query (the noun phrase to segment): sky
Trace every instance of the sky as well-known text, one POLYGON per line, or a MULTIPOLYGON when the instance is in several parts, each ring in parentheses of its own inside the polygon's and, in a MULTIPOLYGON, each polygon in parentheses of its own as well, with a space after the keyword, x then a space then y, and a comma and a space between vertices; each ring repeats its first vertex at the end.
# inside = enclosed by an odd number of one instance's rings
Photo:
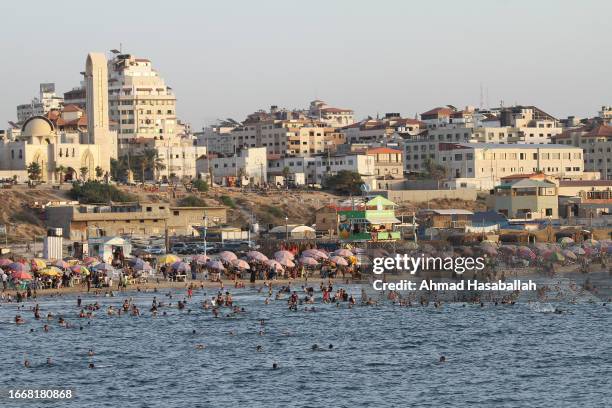
POLYGON ((39 82, 54 82, 61 93, 79 85, 87 53, 122 47, 123 52, 149 59, 178 97, 177 115, 197 129, 228 116, 242 121, 248 113, 274 105, 290 108, 306 108, 311 100, 321 99, 333 106, 354 109, 357 119, 395 111, 409 118, 438 105, 480 106, 482 90, 484 107, 515 104, 534 105, 557 117, 595 115, 602 105, 612 104, 612 53, 610 49, 612 1, 484 0, 461 1, 319 0, 198 1, 110 0, 93 2, 60 0, 52 1, 0 1, 0 76, 2 82, 0 102, 0 129, 8 126, 7 121, 16 119, 16 106, 37 97, 39 82))

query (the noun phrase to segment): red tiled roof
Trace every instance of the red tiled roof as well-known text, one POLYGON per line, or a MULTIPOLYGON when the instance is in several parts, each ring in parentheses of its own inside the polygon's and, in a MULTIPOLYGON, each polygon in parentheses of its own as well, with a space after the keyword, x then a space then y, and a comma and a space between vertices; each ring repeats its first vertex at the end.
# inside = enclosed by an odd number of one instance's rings
POLYGON ((365 150, 366 154, 370 155, 375 154, 400 154, 403 152, 400 150, 393 149, 386 147, 378 147, 376 148, 372 148, 365 150))
POLYGON ((437 107, 421 114, 422 116, 425 115, 431 115, 446 116, 450 116, 454 111, 453 109, 446 107, 437 107))
POLYGON ((598 186, 608 186, 612 187, 612 180, 561 180, 559 183, 560 187, 580 187, 585 186, 583 187, 598 186))
POLYGON ((500 180, 508 180, 529 179, 544 179, 547 177, 545 173, 532 173, 528 174, 516 174, 503 177, 500 178, 500 180))
POLYGON ((81 112, 84 110, 73 104, 69 104, 69 105, 64 106, 63 111, 66 112, 81 112))

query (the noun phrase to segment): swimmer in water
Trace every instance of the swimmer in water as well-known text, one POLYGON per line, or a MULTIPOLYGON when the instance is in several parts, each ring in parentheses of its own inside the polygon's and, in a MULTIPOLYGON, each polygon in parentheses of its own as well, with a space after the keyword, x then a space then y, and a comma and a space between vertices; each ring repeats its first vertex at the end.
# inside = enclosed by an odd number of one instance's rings
POLYGON ((331 350, 334 348, 333 344, 329 344, 328 349, 331 350))
POLYGON ((30 368, 30 363, 28 359, 25 359, 24 362, 24 367, 26 368, 30 368))
POLYGON ((278 365, 275 361, 275 364, 274 362, 272 366, 273 370, 274 370, 278 369, 278 365))
POLYGON ((319 348, 318 344, 314 344, 314 346, 313 344, 311 348, 314 352, 315 351, 319 350, 319 348))
POLYGON ((95 368, 94 364, 95 363, 91 362, 88 364, 88 368, 92 369, 95 368))
POLYGON ((194 347, 198 350, 201 350, 205 348, 206 347, 202 344, 198 344, 194 347))
POLYGON ((439 362, 442 363, 446 362, 446 358, 443 354, 439 359, 439 362))
POLYGON ((92 349, 89 349, 88 354, 89 357, 94 356, 94 353, 92 349))
POLYGON ((46 364, 49 366, 53 365, 52 364, 52 360, 49 356, 46 361, 46 364))
POLYGON ((257 345, 256 347, 256 351, 258 352, 262 352, 263 351, 263 347, 261 345, 257 345))
POLYGON ((15 324, 24 324, 25 322, 25 320, 20 316, 22 315, 16 315, 15 318, 15 324))

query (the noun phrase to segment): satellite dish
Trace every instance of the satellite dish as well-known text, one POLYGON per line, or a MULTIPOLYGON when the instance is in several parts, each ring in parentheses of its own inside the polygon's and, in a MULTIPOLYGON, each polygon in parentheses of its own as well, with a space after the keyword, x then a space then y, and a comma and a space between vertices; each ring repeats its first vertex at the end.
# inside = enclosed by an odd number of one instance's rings
POLYGON ((371 190, 371 186, 365 183, 363 183, 362 185, 361 183, 360 190, 364 193, 369 193, 371 190))

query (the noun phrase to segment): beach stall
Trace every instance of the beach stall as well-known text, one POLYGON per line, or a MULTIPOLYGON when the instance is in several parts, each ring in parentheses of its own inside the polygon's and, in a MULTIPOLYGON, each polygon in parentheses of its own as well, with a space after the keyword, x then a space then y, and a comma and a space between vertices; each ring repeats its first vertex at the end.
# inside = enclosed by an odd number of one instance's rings
POLYGON ((110 263, 115 264, 122 261, 131 254, 132 247, 129 241, 120 237, 93 237, 88 240, 89 251, 90 251, 89 255, 110 263))
POLYGON ((395 203, 381 196, 377 196, 363 204, 358 206, 353 209, 344 211, 338 211, 338 235, 342 242, 367 241, 395 241, 401 239, 401 233, 395 229, 395 225, 402 223, 395 215, 395 203))

